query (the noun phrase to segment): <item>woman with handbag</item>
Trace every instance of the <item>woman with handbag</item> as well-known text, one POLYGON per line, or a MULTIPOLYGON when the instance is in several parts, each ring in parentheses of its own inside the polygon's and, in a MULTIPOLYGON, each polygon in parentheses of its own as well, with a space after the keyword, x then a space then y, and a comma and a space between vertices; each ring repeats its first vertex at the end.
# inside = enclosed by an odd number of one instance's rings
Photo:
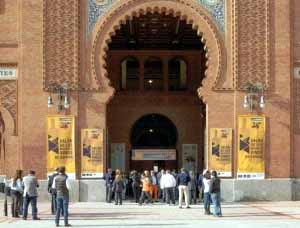
POLYGON ((12 177, 11 186, 10 184, 11 190, 12 203, 11 205, 12 217, 19 217, 20 214, 22 214, 22 199, 23 189, 22 174, 22 170, 16 170, 16 174, 15 175, 13 179, 12 177))

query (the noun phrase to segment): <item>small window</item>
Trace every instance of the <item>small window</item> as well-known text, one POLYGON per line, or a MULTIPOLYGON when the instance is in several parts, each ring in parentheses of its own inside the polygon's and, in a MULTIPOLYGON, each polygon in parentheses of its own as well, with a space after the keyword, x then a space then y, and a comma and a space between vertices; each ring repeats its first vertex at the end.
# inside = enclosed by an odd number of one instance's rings
POLYGON ((161 60, 159 58, 151 57, 145 63, 144 67, 145 71, 144 78, 144 86, 145 90, 163 90, 164 85, 163 80, 163 64, 161 60))
POLYGON ((120 86, 121 90, 138 90, 139 88, 139 64, 138 60, 132 57, 128 57, 130 58, 127 58, 121 62, 121 77, 120 86))
POLYGON ((168 81, 169 87, 169 91, 175 91, 186 90, 187 86, 187 65, 185 61, 179 58, 175 58, 171 60, 170 60, 168 64, 169 72, 169 83, 168 81))

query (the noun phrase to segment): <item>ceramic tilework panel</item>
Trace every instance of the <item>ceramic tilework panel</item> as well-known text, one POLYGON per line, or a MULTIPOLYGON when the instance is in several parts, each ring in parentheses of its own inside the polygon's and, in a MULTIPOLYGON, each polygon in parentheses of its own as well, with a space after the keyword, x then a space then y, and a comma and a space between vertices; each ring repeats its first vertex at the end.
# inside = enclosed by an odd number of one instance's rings
POLYGON ((44 86, 45 90, 49 90, 52 84, 61 84, 67 81, 69 89, 74 90, 78 89, 79 72, 79 4, 79 0, 46 0, 44 3, 44 86))
POLYGON ((18 134, 17 133, 17 81, 15 80, 0 80, 0 96, 1 106, 5 108, 10 114, 12 117, 14 121, 14 135, 18 134))
MULTIPOLYGON (((87 5, 88 3, 87 11, 88 9, 88 24, 87 29, 88 27, 88 33, 92 31, 97 20, 111 7, 114 2, 119 1, 117 0, 88 0, 87 5)), ((227 0, 194 0, 196 1, 200 4, 204 6, 204 7, 209 13, 215 21, 219 28, 221 32, 224 32, 225 22, 225 1, 227 0)))
POLYGON ((237 71, 237 89, 244 89, 247 82, 261 82, 266 87, 268 87, 269 69, 269 11, 269 0, 236 0, 238 4, 236 4, 237 8, 237 42, 238 46, 237 61, 238 66, 237 71))

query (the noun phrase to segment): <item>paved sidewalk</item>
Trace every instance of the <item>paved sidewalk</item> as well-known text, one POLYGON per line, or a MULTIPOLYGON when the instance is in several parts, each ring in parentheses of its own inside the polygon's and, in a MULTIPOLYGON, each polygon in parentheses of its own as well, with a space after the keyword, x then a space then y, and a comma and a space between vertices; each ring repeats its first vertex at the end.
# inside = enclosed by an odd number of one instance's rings
MULTIPOLYGON (((167 228, 175 228, 180 227, 185 228, 198 227, 213 228, 211 227, 226 228, 295 228, 300 227, 300 202, 270 202, 248 203, 241 203, 223 204, 222 209, 224 217, 220 218, 204 215, 202 205, 192 205, 192 209, 179 209, 178 207, 158 204, 143 206, 125 202, 122 206, 117 206, 113 204, 99 203, 74 203, 70 204, 70 222, 73 227, 104 227, 115 228, 119 227, 144 228, 154 227, 167 228)), ((33 221, 30 219, 26 221, 9 217, 3 217, 3 211, 1 208, 0 219, 0 228, 23 228, 54 227, 54 216, 50 214, 50 203, 38 203, 40 221, 33 221)), ((2 207, 4 202, 0 202, 2 207)))

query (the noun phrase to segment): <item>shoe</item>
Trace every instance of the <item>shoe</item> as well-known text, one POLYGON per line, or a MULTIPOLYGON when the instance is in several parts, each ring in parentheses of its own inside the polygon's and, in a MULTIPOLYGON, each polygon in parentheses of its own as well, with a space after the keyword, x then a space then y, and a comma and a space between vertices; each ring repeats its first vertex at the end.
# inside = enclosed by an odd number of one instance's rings
POLYGON ((66 224, 65 227, 71 227, 71 224, 66 224))
POLYGON ((40 218, 39 217, 35 217, 35 218, 32 219, 34 220, 40 220, 40 218))
POLYGON ((182 206, 179 206, 180 209, 182 209, 182 206))
POLYGON ((25 217, 21 218, 24 220, 27 220, 27 218, 25 217))
POLYGON ((59 227, 59 224, 56 224, 56 227, 59 227))
POLYGON ((192 207, 188 206, 187 205, 186 209, 190 209, 192 207))

